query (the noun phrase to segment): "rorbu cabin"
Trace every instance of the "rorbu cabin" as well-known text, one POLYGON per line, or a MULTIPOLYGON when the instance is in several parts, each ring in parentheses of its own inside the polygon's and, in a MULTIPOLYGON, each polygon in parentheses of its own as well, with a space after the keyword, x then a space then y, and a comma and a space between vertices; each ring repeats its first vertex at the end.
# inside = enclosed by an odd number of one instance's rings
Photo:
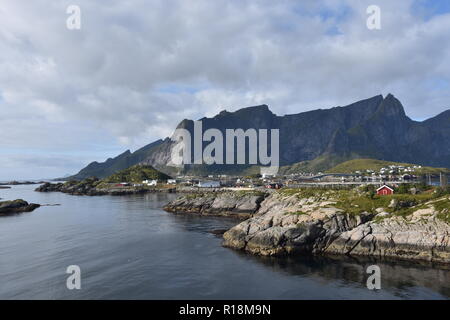
POLYGON ((383 185, 383 186, 377 189, 377 195, 390 195, 394 194, 394 190, 388 186, 387 185, 383 185))

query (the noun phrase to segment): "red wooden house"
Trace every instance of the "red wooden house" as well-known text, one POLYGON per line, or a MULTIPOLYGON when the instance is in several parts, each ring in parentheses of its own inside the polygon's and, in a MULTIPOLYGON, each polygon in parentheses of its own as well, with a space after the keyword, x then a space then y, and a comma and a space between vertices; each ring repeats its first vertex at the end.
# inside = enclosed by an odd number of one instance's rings
POLYGON ((383 186, 377 189, 377 195, 390 195, 394 194, 394 190, 388 186, 387 185, 383 185, 383 186))

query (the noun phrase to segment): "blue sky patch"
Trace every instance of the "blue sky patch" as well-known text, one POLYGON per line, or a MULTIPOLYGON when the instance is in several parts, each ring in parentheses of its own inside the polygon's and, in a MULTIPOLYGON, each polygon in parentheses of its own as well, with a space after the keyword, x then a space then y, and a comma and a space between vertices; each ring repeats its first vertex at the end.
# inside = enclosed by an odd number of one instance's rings
POLYGON ((417 16, 421 17, 425 20, 429 20, 436 16, 450 13, 450 0, 415 0, 412 6, 412 13, 417 16))

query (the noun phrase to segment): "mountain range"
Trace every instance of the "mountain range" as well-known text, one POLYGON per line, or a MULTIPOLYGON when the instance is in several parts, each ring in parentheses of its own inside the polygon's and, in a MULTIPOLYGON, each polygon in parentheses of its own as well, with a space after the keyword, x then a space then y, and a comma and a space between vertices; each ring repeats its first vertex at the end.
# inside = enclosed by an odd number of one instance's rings
MULTIPOLYGON (((406 114, 401 102, 391 94, 384 97, 380 95, 353 103, 347 106, 328 109, 321 109, 289 115, 279 116, 272 113, 267 105, 248 107, 233 112, 223 111, 211 118, 202 118, 203 131, 212 128, 218 129, 225 135, 225 129, 279 129, 280 163, 282 172, 309 171, 326 170, 340 163, 351 159, 368 158, 390 161, 411 163, 429 166, 450 168, 450 109, 434 117, 421 122, 410 119, 406 114)), ((169 137, 152 143, 134 152, 127 151, 102 163, 93 162, 69 179, 81 179, 92 176, 103 178, 121 170, 140 163, 153 166, 168 174, 193 173, 199 174, 218 173, 240 173, 249 172, 258 167, 246 165, 186 165, 181 169, 167 166, 175 143, 169 137)), ((186 129, 193 134, 194 121, 185 119, 176 127, 186 129)))

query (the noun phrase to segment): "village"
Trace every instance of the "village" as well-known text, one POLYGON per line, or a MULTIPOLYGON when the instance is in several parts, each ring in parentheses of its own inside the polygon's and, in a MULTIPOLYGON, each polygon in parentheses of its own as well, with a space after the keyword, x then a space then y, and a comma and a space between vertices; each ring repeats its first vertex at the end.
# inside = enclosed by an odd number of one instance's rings
POLYGON ((283 175, 256 174, 245 176, 220 174, 203 176, 186 175, 182 175, 166 180, 144 180, 140 183, 132 183, 126 182, 116 183, 113 187, 141 187, 153 189, 176 191, 181 192, 210 191, 217 192, 217 191, 262 190, 276 190, 284 188, 294 189, 297 188, 316 188, 349 189, 359 186, 368 185, 373 185, 379 195, 389 195, 395 192, 393 190, 401 185, 416 184, 420 183, 431 185, 446 187, 448 184, 448 178, 446 174, 434 175, 415 175, 414 172, 422 166, 407 167, 391 165, 376 171, 374 170, 356 171, 350 174, 338 173, 307 173, 283 175))

